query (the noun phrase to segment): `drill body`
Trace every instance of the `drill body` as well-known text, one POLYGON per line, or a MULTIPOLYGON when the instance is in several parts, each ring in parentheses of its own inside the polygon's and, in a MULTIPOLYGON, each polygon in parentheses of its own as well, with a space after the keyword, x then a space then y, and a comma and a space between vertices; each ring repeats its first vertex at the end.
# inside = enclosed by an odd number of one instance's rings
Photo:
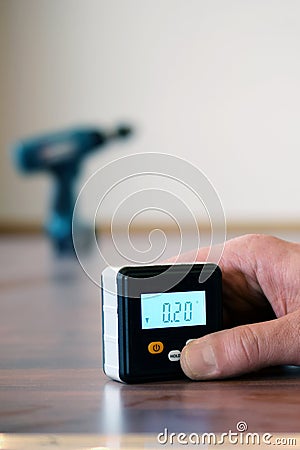
MULTIPOLYGON (((60 253, 74 253, 72 234, 72 220, 75 201, 75 185, 81 169, 84 159, 91 153, 106 145, 111 140, 125 137, 131 133, 130 127, 120 127, 110 132, 101 131, 91 127, 83 127, 44 135, 18 142, 15 149, 15 157, 16 163, 20 170, 27 173, 42 172, 50 173, 54 179, 54 190, 49 215, 46 226, 47 231, 52 240, 55 249, 60 253)), ((87 244, 85 238, 87 227, 83 225, 76 224, 76 230, 82 233, 82 238, 83 246, 87 244)))

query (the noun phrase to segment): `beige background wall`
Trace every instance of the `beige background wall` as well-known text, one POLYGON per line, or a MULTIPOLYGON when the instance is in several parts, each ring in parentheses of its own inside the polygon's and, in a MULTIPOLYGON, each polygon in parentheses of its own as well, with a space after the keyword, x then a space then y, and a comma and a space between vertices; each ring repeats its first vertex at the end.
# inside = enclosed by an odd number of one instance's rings
POLYGON ((228 221, 296 221, 300 219, 299 195, 300 137, 300 2, 296 0, 227 0, 160 0, 0 0, 0 96, 0 220, 8 222, 39 222, 43 220, 50 181, 42 176, 24 178, 15 172, 10 153, 10 144, 20 137, 76 124, 112 125, 119 120, 127 120, 136 124, 139 133, 124 146, 112 146, 110 152, 93 155, 86 166, 81 181, 103 164, 121 155, 151 151, 164 152, 183 157, 199 167, 210 179, 221 196, 228 221))

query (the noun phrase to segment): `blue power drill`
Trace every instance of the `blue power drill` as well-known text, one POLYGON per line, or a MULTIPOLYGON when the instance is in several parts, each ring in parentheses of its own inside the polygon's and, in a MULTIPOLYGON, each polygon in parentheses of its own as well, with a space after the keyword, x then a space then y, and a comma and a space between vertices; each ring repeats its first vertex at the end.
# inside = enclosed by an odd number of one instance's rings
MULTIPOLYGON (((74 249, 72 235, 72 219, 75 202, 75 183, 79 173, 83 159, 89 154, 106 145, 112 140, 125 138, 131 134, 132 130, 129 126, 120 126, 111 131, 104 131, 89 127, 85 127, 62 131, 20 141, 16 144, 15 153, 15 157, 17 165, 23 172, 38 172, 42 171, 51 173, 55 181, 55 186, 50 215, 46 229, 52 240, 55 250, 61 254, 67 254, 74 253, 74 249)), ((83 237, 87 227, 77 225, 76 228, 82 231, 83 237)))

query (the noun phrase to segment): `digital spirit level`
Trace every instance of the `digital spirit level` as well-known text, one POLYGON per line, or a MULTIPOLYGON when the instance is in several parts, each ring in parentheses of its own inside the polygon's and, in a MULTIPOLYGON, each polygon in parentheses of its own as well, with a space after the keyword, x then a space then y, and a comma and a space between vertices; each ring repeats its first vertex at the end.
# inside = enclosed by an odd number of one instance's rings
POLYGON ((184 376, 180 363, 180 352, 189 341, 222 329, 222 279, 220 267, 211 263, 188 264, 133 266, 125 266, 120 268, 108 267, 103 271, 101 279, 102 301, 103 370, 109 377, 122 382, 133 383, 180 378, 184 376), (199 280, 202 273, 204 281, 199 280))

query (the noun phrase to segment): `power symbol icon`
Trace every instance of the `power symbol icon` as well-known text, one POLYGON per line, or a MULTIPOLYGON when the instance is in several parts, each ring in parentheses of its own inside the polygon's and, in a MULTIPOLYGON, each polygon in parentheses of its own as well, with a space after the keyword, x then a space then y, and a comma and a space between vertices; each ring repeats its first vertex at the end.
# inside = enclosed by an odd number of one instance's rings
POLYGON ((159 341, 155 341, 157 342, 151 342, 148 346, 148 351, 152 354, 158 354, 162 352, 164 347, 163 343, 159 341))

